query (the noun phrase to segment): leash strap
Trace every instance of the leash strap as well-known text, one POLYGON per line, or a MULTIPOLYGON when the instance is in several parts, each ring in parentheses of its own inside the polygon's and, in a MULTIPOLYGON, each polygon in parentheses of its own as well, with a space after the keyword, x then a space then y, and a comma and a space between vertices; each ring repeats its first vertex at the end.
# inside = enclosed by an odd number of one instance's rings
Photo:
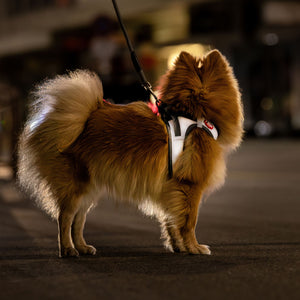
MULTIPOLYGON (((128 34, 119 11, 119 9, 116 1, 112 0, 113 6, 118 19, 119 24, 124 35, 130 54, 133 65, 139 77, 141 84, 144 88, 146 90, 154 97, 158 111, 162 119, 166 126, 169 137, 169 142, 171 137, 170 129, 168 122, 172 117, 168 110, 168 106, 160 100, 157 97, 153 91, 151 85, 147 79, 141 67, 134 49, 132 44, 128 36, 128 34)), ((171 179, 173 175, 173 169, 171 157, 172 150, 172 146, 170 141, 169 146, 168 173, 169 179, 171 179)))
POLYGON ((159 101, 156 96, 152 89, 152 87, 148 80, 147 80, 142 68, 141 67, 134 49, 132 44, 130 40, 126 29, 121 16, 119 10, 116 0, 112 0, 113 6, 119 22, 119 24, 125 37, 126 41, 130 54, 133 65, 139 77, 142 86, 153 96, 156 101, 157 105, 159 101))

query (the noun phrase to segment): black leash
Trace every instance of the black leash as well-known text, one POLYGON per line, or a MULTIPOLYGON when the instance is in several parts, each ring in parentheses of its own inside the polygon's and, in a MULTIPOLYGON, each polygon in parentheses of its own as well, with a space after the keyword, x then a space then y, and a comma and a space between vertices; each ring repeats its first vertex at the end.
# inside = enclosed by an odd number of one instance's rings
MULTIPOLYGON (((144 88, 146 90, 154 97, 159 113, 162 119, 166 125, 167 131, 168 131, 169 139, 171 138, 170 134, 170 130, 168 121, 172 119, 172 115, 168 111, 168 106, 160 100, 157 97, 153 91, 151 85, 147 79, 144 73, 138 60, 137 56, 130 40, 127 32, 121 17, 118 6, 115 0, 112 0, 113 5, 121 28, 125 38, 130 54, 133 65, 139 77, 141 84, 144 88)), ((168 174, 170 180, 173 175, 173 168, 171 159, 172 155, 171 143, 169 141, 169 148, 168 153, 169 151, 168 157, 169 155, 168 164, 168 174)))
POLYGON ((132 62, 135 69, 139 77, 142 86, 154 97, 157 105, 159 101, 156 96, 152 89, 152 88, 151 84, 147 80, 145 75, 141 67, 134 49, 130 40, 119 11, 118 6, 115 0, 112 0, 113 5, 120 25, 127 43, 128 48, 130 52, 132 62))

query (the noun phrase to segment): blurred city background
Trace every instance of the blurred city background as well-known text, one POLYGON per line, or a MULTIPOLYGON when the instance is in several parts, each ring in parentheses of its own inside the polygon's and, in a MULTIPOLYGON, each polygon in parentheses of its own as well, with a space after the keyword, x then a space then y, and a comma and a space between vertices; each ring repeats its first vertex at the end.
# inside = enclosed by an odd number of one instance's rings
POLYGON ((160 240, 159 226, 153 219, 145 218, 133 208, 113 204, 105 198, 88 217, 85 236, 98 250, 96 257, 81 257, 75 260, 57 259, 57 227, 15 184, 16 147, 19 133, 26 118, 30 94, 36 84, 47 78, 79 68, 88 68, 98 73, 103 81, 105 98, 120 104, 138 100, 148 101, 149 97, 140 84, 131 62, 124 38, 119 28, 111 0, 0 0, 0 265, 0 299, 193 299, 196 295, 202 299, 300 299, 299 273, 300 267, 299 215, 300 207, 300 159, 300 0, 118 0, 120 10, 141 64, 149 81, 156 87, 159 78, 171 65, 181 50, 186 50, 196 56, 201 56, 211 49, 217 48, 229 59, 240 84, 245 111, 245 140, 240 148, 228 161, 228 174, 225 186, 202 204, 196 232, 200 242, 211 246, 212 255, 208 257, 166 253, 160 240))
MULTIPOLYGON (((300 1, 258 0, 163 0, 144 1, 140 0, 121 0, 119 4, 120 10, 142 66, 149 81, 155 86, 159 77, 171 66, 174 59, 181 50, 186 50, 197 56, 203 56, 209 49, 218 48, 228 57, 240 83, 245 110, 245 128, 248 136, 268 138, 292 136, 298 138, 300 130, 300 1)), ((101 77, 104 87, 104 97, 118 103, 126 103, 138 100, 148 100, 148 96, 139 83, 131 62, 124 38, 121 32, 110 0, 1 0, 0 5, 0 166, 9 165, 14 167, 17 138, 26 116, 30 92, 36 83, 44 79, 79 68, 86 68, 96 71, 101 77)), ((13 170, 2 168, 2 176, 12 176, 13 170)))

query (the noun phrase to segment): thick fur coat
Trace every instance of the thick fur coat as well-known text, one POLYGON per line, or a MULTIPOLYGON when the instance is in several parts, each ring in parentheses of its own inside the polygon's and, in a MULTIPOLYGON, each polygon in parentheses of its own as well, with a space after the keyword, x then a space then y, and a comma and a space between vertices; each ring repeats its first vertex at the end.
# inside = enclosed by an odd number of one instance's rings
POLYGON ((165 245, 170 251, 198 254, 211 254, 208 246, 198 244, 195 234, 199 206, 203 196, 220 187, 224 181, 226 170, 225 162, 227 154, 239 146, 242 136, 243 114, 238 84, 226 59, 220 52, 214 50, 201 59, 196 59, 184 51, 180 54, 173 68, 162 78, 159 92, 161 101, 167 105, 172 113, 190 115, 193 119, 204 118, 210 121, 218 128, 219 136, 216 141, 201 128, 194 128, 185 141, 184 150, 174 164, 172 178, 168 179, 168 146, 169 140, 166 126, 160 117, 154 114, 145 102, 137 102, 124 106, 104 102, 101 82, 96 74, 80 70, 47 81, 37 88, 28 121, 20 138, 19 149, 19 180, 21 185, 34 195, 41 207, 57 220, 59 231, 59 256, 77 256, 81 254, 95 254, 97 249, 87 244, 83 236, 83 230, 87 212, 96 202, 102 190, 110 194, 115 198, 134 203, 146 214, 155 216, 160 222, 165 245))

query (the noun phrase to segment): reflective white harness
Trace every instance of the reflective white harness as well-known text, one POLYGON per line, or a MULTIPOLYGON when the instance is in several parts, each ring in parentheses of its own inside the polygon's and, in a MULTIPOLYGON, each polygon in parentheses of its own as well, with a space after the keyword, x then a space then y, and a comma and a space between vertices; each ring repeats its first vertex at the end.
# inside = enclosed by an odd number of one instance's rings
POLYGON ((192 129, 196 127, 204 129, 208 134, 216 140, 218 137, 218 132, 214 125, 210 122, 204 119, 199 119, 196 121, 183 117, 179 116, 179 117, 173 119, 168 122, 170 131, 172 166, 175 163, 178 157, 183 150, 184 146, 184 142, 186 138, 192 129))

